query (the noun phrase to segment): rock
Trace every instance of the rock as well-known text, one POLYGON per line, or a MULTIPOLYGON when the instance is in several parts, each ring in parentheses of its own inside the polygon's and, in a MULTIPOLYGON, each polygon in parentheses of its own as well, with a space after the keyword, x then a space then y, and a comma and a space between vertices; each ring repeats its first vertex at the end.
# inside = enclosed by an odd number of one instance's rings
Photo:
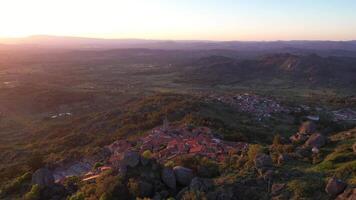
POLYGON ((282 184, 276 183, 274 184, 273 184, 271 188, 271 192, 272 196, 274 196, 278 195, 282 192, 286 185, 287 184, 282 184))
POLYGON ((45 168, 40 168, 33 173, 32 178, 32 184, 37 184, 41 186, 53 186, 55 181, 54 177, 52 173, 49 169, 45 168))
POLYGON ((278 160, 277 161, 279 165, 280 165, 287 162, 291 159, 289 155, 285 154, 281 154, 278 156, 278 160))
POLYGON ((194 176, 193 171, 190 169, 181 166, 177 166, 173 168, 176 179, 178 183, 184 186, 185 186, 189 185, 194 176))
POLYGON ((306 146, 310 147, 314 147, 319 148, 325 145, 326 141, 326 140, 325 136, 324 136, 319 133, 315 133, 314 135, 313 133, 305 143, 306 146))
POLYGON ((326 186, 325 190, 329 195, 334 196, 335 196, 343 192, 345 189, 347 185, 347 184, 340 180, 335 178, 330 178, 326 186))
POLYGON ((269 155, 263 154, 260 154, 256 155, 256 156, 254 160, 255 166, 255 167, 259 169, 264 168, 272 167, 273 166, 271 157, 269 155))
POLYGON ((304 134, 310 134, 316 131, 316 126, 314 122, 310 121, 307 121, 303 123, 302 124, 299 128, 299 133, 304 134))
POLYGON ((173 170, 169 168, 165 168, 162 170, 161 177, 163 182, 170 188, 174 190, 176 189, 176 179, 175 174, 173 170))
POLYGON ((189 187, 190 187, 191 190, 196 191, 208 192, 213 186, 213 181, 211 179, 201 178, 196 177, 194 178, 193 178, 191 182, 189 187))
POLYGON ((143 197, 150 197, 152 194, 153 188, 152 184, 149 183, 144 181, 140 181, 139 187, 140 189, 140 196, 143 197))
POLYGON ((337 196, 336 200, 356 200, 356 188, 347 188, 344 192, 337 196))
POLYGON ((123 162, 127 165, 131 167, 135 167, 139 164, 140 160, 140 156, 137 152, 131 151, 124 153, 124 155, 123 162))

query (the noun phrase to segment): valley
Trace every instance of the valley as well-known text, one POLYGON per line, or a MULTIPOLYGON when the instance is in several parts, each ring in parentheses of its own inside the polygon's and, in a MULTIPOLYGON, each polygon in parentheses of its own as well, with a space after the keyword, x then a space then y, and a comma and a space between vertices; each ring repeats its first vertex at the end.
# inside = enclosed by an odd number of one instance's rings
POLYGON ((41 186, 41 199, 133 199, 146 197, 153 199, 281 199, 351 199, 355 188, 355 169, 356 83, 356 54, 353 49, 341 53, 336 50, 324 51, 311 48, 293 50, 264 48, 257 52, 231 48, 223 49, 165 48, 83 49, 16 47, 6 49, 6 44, 0 51, 0 162, 0 199, 20 199, 33 190, 35 183, 41 186), (343 188, 334 192, 335 184, 343 188), (325 190, 330 180, 332 189, 325 190), (313 124, 306 128, 305 122, 313 124))

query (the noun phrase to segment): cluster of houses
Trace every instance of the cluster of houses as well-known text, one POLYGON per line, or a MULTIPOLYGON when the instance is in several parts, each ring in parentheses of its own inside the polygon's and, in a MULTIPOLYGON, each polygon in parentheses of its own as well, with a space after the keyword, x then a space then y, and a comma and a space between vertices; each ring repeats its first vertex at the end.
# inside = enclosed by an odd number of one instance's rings
POLYGON ((178 156, 185 155, 200 155, 219 161, 223 161, 227 155, 244 151, 247 151, 248 147, 248 143, 236 142, 227 142, 214 137, 210 129, 206 127, 198 127, 194 128, 183 125, 176 127, 159 127, 154 129, 145 137, 139 139, 133 143, 126 140, 119 140, 115 142, 108 147, 112 154, 110 161, 121 160, 125 151, 137 151, 141 153, 149 150, 155 159, 163 163, 178 156))
POLYGON ((213 96, 209 96, 210 100, 216 100, 222 103, 230 105, 242 112, 250 113, 260 118, 266 118, 270 117, 273 113, 289 112, 290 110, 282 105, 276 101, 272 99, 251 94, 247 93, 243 93, 245 94, 240 94, 233 96, 228 96, 230 95, 217 97, 213 96))

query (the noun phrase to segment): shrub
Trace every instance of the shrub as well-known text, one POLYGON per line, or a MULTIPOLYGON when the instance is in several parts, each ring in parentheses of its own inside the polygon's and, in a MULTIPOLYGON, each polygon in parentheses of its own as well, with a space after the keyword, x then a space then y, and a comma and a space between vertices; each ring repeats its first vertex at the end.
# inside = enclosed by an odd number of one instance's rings
POLYGON ((142 153, 142 157, 146 159, 151 159, 153 156, 151 151, 149 150, 147 150, 142 153))
POLYGON ((321 180, 320 175, 305 175, 304 177, 299 179, 293 180, 292 181, 288 183, 288 189, 293 192, 295 198, 298 199, 307 198, 311 198, 315 196, 321 195, 322 192, 324 188, 324 182, 321 180), (316 194, 316 193, 320 193, 321 194, 316 194))
POLYGON ((63 184, 68 191, 72 193, 73 193, 78 190, 78 187, 81 181, 82 180, 78 177, 76 176, 73 176, 66 178, 63 184))
POLYGON ((219 175, 219 166, 216 162, 209 159, 205 157, 201 159, 200 160, 198 164, 197 171, 199 176, 209 178, 215 177, 219 175))
POLYGON ((263 153, 264 151, 263 146, 258 144, 253 144, 251 145, 250 145, 247 153, 249 161, 252 162, 253 162, 257 154, 258 155, 259 153, 263 153))
POLYGON ((81 192, 79 192, 71 196, 68 200, 85 200, 85 197, 83 193, 81 192))
POLYGON ((31 190, 27 193, 25 194, 24 199, 27 200, 38 200, 40 199, 41 191, 39 185, 36 184, 32 186, 31 190))
POLYGON ((5 194, 10 194, 14 193, 19 192, 20 189, 21 191, 21 188, 25 187, 27 182, 29 182, 31 180, 32 174, 30 173, 26 173, 21 176, 18 177, 13 180, 8 184, 3 187, 1 193, 7 195, 5 194))
POLYGON ((176 165, 175 164, 172 160, 167 161, 164 165, 165 167, 169 167, 172 168, 176 165))
POLYGON ((128 199, 128 193, 127 189, 123 183, 123 181, 120 176, 106 175, 98 179, 96 187, 96 196, 107 200, 122 198, 123 199, 128 199))
POLYGON ((105 165, 101 162, 96 162, 93 167, 95 169, 99 169, 97 168, 101 167, 105 165))

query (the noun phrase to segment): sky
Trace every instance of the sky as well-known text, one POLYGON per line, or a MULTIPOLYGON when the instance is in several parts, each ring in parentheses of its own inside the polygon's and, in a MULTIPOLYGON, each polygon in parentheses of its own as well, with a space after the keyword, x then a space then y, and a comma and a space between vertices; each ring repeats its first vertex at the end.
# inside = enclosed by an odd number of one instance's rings
POLYGON ((106 38, 167 39, 178 40, 245 40, 249 41, 264 40, 356 40, 356 0, 174 0, 44 0, 0 0, 0 37, 24 37, 34 35, 76 36, 83 37, 106 38))

